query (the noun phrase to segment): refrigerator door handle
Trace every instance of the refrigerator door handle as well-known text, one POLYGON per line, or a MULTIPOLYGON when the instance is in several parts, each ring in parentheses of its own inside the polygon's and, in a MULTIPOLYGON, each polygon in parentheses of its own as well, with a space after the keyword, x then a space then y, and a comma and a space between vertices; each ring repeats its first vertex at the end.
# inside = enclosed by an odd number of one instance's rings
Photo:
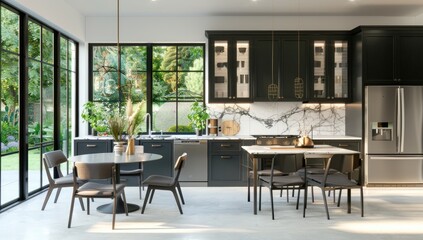
POLYGON ((404 94, 404 88, 400 88, 401 104, 401 137, 401 141, 400 152, 404 152, 404 146, 405 138, 404 140, 405 130, 405 111, 404 94))
POLYGON ((369 158, 372 160, 423 160, 423 156, 370 156, 369 158))
POLYGON ((396 92, 397 96, 396 101, 396 141, 396 152, 401 152, 401 130, 401 96, 400 87, 398 87, 396 92))

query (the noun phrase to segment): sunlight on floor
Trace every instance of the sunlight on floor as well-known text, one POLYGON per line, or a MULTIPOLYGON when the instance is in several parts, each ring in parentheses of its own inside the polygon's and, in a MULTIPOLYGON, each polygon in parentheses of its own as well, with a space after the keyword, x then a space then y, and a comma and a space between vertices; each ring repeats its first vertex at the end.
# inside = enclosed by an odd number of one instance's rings
POLYGON ((337 223, 335 227, 331 227, 337 230, 351 233, 364 234, 390 234, 394 235, 399 234, 408 234, 410 235, 423 234, 423 221, 420 219, 413 220, 404 221, 400 220, 377 220, 374 222, 349 222, 337 223))
POLYGON ((192 225, 190 226, 185 224, 183 225, 169 225, 169 223, 159 222, 134 222, 116 223, 115 230, 111 229, 111 222, 100 222, 94 225, 86 232, 95 233, 154 233, 158 233, 162 234, 169 233, 188 234, 192 233, 215 232, 244 233, 248 233, 253 231, 246 229, 242 228, 221 228, 211 227, 203 225, 192 225))

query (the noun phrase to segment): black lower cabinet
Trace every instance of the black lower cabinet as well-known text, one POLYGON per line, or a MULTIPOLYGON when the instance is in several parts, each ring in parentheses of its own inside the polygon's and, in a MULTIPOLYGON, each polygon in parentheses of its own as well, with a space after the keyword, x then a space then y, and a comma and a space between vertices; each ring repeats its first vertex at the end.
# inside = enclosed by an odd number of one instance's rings
MULTIPOLYGON (((360 151, 361 147, 361 141, 359 140, 313 140, 315 144, 319 144, 317 145, 324 144, 347 149, 356 151, 360 151)), ((333 168, 342 171, 344 167, 343 155, 335 155, 332 157, 331 164, 331 168, 333 168)))
POLYGON ((151 140, 143 140, 138 144, 144 146, 144 153, 153 153, 162 155, 162 159, 144 163, 144 179, 151 175, 158 175, 173 176, 173 140, 157 140, 159 141, 151 140))
POLYGON ((94 139, 96 140, 81 139, 77 139, 75 140, 74 141, 74 155, 90 154, 95 153, 100 153, 111 152, 113 151, 112 144, 112 140, 110 139, 100 140, 94 139))
POLYGON ((247 160, 246 158, 247 156, 241 146, 251 144, 251 143, 239 140, 222 141, 220 140, 212 140, 208 142, 209 146, 208 155, 208 186, 242 186, 246 185, 246 172, 245 164, 247 160))

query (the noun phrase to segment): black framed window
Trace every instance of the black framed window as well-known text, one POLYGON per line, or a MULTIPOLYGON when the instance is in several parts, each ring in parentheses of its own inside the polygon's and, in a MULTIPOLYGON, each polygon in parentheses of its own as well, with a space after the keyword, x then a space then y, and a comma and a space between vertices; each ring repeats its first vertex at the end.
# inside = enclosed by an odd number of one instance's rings
POLYGON ((71 118, 73 114, 71 91, 72 86, 78 82, 77 74, 78 70, 76 62, 78 54, 78 43, 38 20, 6 3, 2 2, 0 6, 1 29, 0 68, 0 97, 1 101, 0 112, 1 153, 0 158, 0 210, 17 202, 23 200, 47 187, 48 182, 42 162, 42 153, 56 149, 63 149, 68 156, 71 154, 71 118))
MULTIPOLYGON (((192 103, 196 101, 204 102, 204 54, 205 44, 185 44, 120 44, 121 50, 121 81, 117 83, 117 46, 109 44, 90 44, 90 99, 98 109, 122 109, 124 103, 129 96, 135 104, 146 103, 144 109, 152 115, 153 123, 153 131, 169 133, 190 133, 195 131, 188 123, 187 114, 192 103)), ((146 124, 143 124, 140 132, 146 133, 146 124)), ((107 124, 104 121, 105 129, 107 124)))

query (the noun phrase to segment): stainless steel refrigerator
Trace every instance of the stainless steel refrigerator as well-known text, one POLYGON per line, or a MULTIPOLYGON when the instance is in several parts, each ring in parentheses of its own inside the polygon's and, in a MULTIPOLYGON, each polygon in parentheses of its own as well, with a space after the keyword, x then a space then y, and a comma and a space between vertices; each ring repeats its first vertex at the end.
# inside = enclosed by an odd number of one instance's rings
POLYGON ((423 183, 423 86, 366 86, 365 131, 365 150, 367 166, 367 183, 384 184, 408 184, 423 183))

